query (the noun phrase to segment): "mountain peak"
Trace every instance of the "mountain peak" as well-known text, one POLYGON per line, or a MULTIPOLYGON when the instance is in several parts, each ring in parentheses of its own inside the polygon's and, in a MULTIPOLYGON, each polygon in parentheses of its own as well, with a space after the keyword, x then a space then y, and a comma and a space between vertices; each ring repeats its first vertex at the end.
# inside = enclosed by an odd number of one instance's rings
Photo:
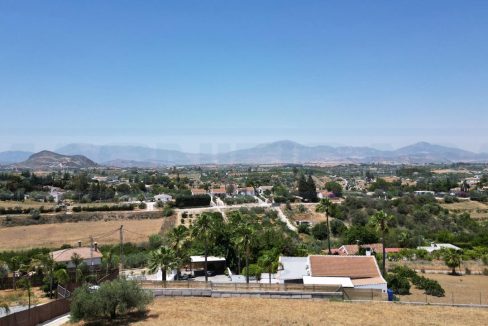
POLYGON ((32 154, 26 161, 19 163, 15 164, 14 167, 21 168, 40 170, 63 169, 75 169, 95 167, 97 166, 97 164, 84 156, 80 155, 76 155, 72 156, 62 155, 48 150, 44 150, 37 153, 32 154))

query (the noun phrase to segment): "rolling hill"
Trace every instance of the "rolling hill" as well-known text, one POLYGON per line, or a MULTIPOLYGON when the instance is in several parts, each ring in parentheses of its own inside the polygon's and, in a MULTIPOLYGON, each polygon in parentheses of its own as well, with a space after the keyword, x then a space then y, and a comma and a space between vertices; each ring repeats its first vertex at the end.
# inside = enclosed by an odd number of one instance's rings
POLYGON ((22 162, 18 163, 12 165, 12 167, 22 169, 42 170, 61 169, 78 169, 95 167, 99 166, 95 162, 82 155, 77 155, 71 156, 63 155, 49 151, 42 151, 37 153, 33 154, 26 160, 22 162))

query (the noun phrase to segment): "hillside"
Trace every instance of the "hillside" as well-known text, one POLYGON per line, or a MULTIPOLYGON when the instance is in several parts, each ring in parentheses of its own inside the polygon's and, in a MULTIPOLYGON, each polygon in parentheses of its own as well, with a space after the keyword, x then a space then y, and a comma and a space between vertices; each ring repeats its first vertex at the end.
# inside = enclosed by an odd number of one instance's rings
POLYGON ((65 169, 76 169, 89 168, 98 166, 95 162, 82 155, 75 155, 71 156, 63 155, 49 151, 43 151, 33 154, 26 160, 20 163, 14 164, 11 166, 15 168, 38 170, 65 169))

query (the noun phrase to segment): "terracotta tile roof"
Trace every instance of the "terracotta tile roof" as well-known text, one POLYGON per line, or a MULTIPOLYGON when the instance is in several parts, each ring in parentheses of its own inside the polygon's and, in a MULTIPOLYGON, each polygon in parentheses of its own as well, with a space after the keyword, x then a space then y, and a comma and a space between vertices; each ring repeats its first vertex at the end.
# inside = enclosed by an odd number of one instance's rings
POLYGON ((352 282, 355 287, 358 286, 368 285, 383 284, 387 282, 381 277, 375 277, 373 278, 367 278, 357 279, 353 279, 352 282))
POLYGON ((226 189, 225 186, 222 186, 218 188, 213 188, 211 189, 211 193, 226 193, 226 189))
POLYGON ((191 192, 193 195, 198 194, 205 194, 208 192, 204 189, 193 188, 192 190, 191 188, 191 192))
POLYGON ((310 265, 310 276, 317 277, 348 277, 352 279, 382 277, 374 256, 338 256, 337 255, 323 256, 315 255, 309 257, 310 265))
MULTIPOLYGON (((84 260, 92 258, 91 257, 91 251, 89 247, 78 247, 76 248, 66 249, 55 251, 50 253, 53 258, 56 262, 67 262, 71 261, 71 257, 76 253, 84 260)), ((93 258, 102 258, 102 254, 98 251, 93 250, 93 258)))

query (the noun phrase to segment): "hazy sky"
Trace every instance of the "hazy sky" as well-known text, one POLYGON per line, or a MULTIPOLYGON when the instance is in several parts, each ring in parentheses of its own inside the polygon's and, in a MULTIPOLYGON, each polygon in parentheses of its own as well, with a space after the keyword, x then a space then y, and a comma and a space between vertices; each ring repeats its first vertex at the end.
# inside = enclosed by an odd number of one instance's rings
POLYGON ((191 151, 217 151, 288 138, 306 144, 371 145, 382 149, 401 146, 422 140, 480 151, 488 148, 488 1, 409 0, 383 1, 261 1, 65 1, 0 1, 0 150, 17 149, 53 149, 67 143, 78 142, 100 144, 126 143, 175 148, 191 151))

